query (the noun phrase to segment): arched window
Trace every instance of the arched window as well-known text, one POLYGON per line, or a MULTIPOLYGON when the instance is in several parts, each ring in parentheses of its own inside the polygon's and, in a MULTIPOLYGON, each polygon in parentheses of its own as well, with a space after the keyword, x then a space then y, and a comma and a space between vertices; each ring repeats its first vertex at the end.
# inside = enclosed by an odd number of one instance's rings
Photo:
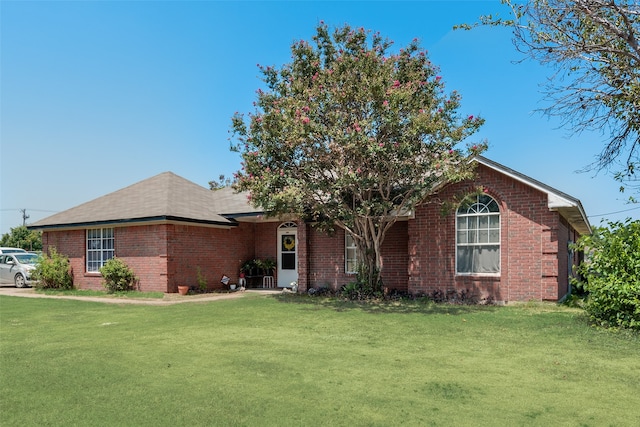
POLYGON ((456 273, 461 274, 500 274, 500 211, 497 202, 488 195, 482 194, 466 199, 458 209, 456 215, 456 273))

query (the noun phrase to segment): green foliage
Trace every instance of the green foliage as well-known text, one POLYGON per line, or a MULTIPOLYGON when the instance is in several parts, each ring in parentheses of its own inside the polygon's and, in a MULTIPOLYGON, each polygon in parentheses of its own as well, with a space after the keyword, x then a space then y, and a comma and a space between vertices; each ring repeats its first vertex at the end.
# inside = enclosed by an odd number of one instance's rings
MULTIPOLYGON (((498 15, 483 16, 477 25, 462 24, 460 28, 469 29, 478 25, 501 26, 511 28, 516 48, 531 59, 555 70, 545 84, 544 94, 549 106, 541 111, 551 116, 556 116, 574 133, 593 131, 607 135, 604 147, 594 163, 585 168, 612 171, 615 179, 622 183, 621 192, 628 186, 640 191, 639 178, 636 171, 640 165, 640 44, 640 8, 637 0, 532 0, 526 1, 500 0, 511 9, 511 19, 504 19, 498 15)), ((630 195, 630 201, 637 201, 636 197, 630 195)))
POLYGON ((209 182, 210 191, 211 190, 215 191, 223 188, 231 186, 233 184, 233 180, 231 178, 227 178, 224 174, 220 174, 217 181, 213 180, 209 182))
POLYGON ((584 251, 587 255, 587 260, 578 267, 578 273, 583 277, 583 281, 576 281, 577 285, 582 287, 589 293, 584 307, 594 322, 607 326, 621 327, 640 330, 640 220, 632 221, 630 219, 625 222, 610 222, 607 228, 597 228, 592 235, 582 236, 576 244, 577 249, 584 251))
POLYGON ((206 291, 208 286, 206 278, 202 273, 201 269, 198 265, 197 270, 197 277, 198 287, 201 292, 205 292, 206 291))
POLYGON ((248 260, 243 263, 240 268, 240 271, 246 274, 272 274, 275 269, 277 265, 276 261, 272 259, 251 259, 253 260, 248 260))
POLYGON ((69 260, 66 256, 59 254, 55 248, 50 248, 48 257, 45 253, 36 265, 33 276, 37 281, 35 287, 39 289, 73 289, 73 278, 70 265, 69 260))
POLYGON ((100 268, 100 272, 105 280, 104 285, 108 292, 117 292, 131 290, 135 289, 138 280, 135 276, 133 271, 127 266, 125 262, 118 258, 115 257, 110 259, 100 268))
POLYGON ((313 221, 314 227, 331 232, 338 225, 353 236, 370 283, 379 286, 380 248, 387 231, 402 214, 410 211, 432 192, 436 183, 461 180, 472 176, 472 165, 469 158, 482 152, 487 146, 482 143, 462 145, 484 122, 482 118, 458 114, 460 95, 454 91, 447 96, 442 78, 416 39, 397 53, 390 52, 392 42, 362 28, 355 30, 346 25, 330 34, 327 26, 321 22, 312 43, 300 41, 291 45, 292 61, 279 69, 269 66, 260 67, 267 90, 258 89, 254 112, 245 117, 237 112, 232 119, 233 136, 232 148, 242 154, 243 168, 236 176, 235 189, 249 191, 252 203, 273 215, 290 214, 313 221))
POLYGON ((256 266, 263 271, 264 274, 272 274, 277 265, 275 261, 272 259, 256 259, 255 262, 256 266))
POLYGON ((365 282, 359 281, 351 282, 341 288, 340 292, 340 296, 346 299, 355 301, 358 300, 362 300, 379 299, 383 296, 382 292, 378 291, 372 286, 365 282))
POLYGON ((42 251, 42 236, 41 232, 33 231, 29 231, 26 226, 19 226, 10 229, 10 233, 3 234, 0 240, 0 246, 16 247, 31 251, 42 251))

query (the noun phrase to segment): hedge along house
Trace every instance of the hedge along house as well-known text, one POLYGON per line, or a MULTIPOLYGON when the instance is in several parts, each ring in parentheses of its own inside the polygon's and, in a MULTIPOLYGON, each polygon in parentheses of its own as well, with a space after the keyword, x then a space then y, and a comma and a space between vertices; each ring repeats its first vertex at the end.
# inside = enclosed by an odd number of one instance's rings
MULTIPOLYGON (((275 285, 282 288, 297 280, 301 292, 312 287, 328 286, 335 289, 355 280, 356 261, 354 241, 341 230, 330 236, 317 231, 309 224, 294 218, 268 218, 261 211, 250 206, 246 194, 236 194, 229 188, 212 191, 167 172, 34 223, 28 228, 43 231, 44 250, 53 247, 70 258, 76 287, 100 289, 102 281, 98 268, 111 257, 116 256, 124 260, 138 275, 140 290, 176 292, 178 284, 196 285, 199 276, 204 277, 211 289, 221 287, 220 278, 226 274, 236 283, 242 262, 256 258, 276 259, 275 285)), ((568 293, 572 266, 581 260, 569 247, 582 234, 590 233, 590 225, 579 200, 506 167, 478 156, 476 178, 472 181, 445 185, 412 212, 400 218, 387 235, 382 250, 384 284, 386 288, 427 295, 434 291, 469 290, 479 298, 491 298, 499 301, 534 300, 558 300, 568 293), (461 194, 473 194, 472 198, 443 213, 441 201, 450 200, 461 194)))

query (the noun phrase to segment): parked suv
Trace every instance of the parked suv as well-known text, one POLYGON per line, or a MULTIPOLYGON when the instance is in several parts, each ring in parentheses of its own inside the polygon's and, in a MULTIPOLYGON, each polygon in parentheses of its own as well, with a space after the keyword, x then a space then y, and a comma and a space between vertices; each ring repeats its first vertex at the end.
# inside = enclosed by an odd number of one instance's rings
POLYGON ((9 284, 13 283, 16 287, 21 288, 33 283, 31 275, 39 258, 37 254, 22 252, 15 252, 17 253, 1 254, 0 257, 0 283, 5 284, 9 284))
POLYGON ((16 253, 25 253, 26 251, 24 249, 11 247, 0 247, 0 256, 1 254, 16 253))

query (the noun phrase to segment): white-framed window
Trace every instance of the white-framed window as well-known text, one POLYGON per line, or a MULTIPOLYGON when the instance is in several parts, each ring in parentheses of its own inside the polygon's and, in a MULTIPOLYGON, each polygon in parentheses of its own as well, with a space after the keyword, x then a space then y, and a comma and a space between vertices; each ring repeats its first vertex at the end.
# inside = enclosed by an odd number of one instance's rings
POLYGON ((500 274, 500 211, 497 202, 484 193, 465 200, 458 209, 456 215, 456 273, 461 274, 500 274))
POLYGON ((357 266, 357 247, 354 238, 349 234, 345 232, 345 273, 350 274, 356 274, 357 266))
POLYGON ((109 259, 113 258, 115 254, 114 251, 115 245, 114 232, 114 228, 104 228, 100 229, 88 229, 86 232, 86 268, 87 272, 99 272, 99 270, 109 259))

